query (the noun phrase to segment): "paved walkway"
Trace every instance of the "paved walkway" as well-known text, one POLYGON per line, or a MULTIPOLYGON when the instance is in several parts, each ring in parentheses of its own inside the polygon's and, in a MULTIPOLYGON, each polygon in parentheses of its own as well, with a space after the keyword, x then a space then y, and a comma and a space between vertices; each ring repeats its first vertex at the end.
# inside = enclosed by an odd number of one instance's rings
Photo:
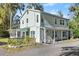
MULTIPOLYGON (((78 39, 76 40, 68 40, 59 42, 54 45, 52 44, 44 44, 41 46, 37 48, 33 48, 28 50, 25 50, 21 52, 21 51, 15 54, 12 55, 17 56, 57 56, 61 54, 62 52, 62 47, 75 46, 79 46, 79 40, 78 39)), ((1 48, 0 50, 0 55, 5 55, 5 50, 4 52, 1 48)))

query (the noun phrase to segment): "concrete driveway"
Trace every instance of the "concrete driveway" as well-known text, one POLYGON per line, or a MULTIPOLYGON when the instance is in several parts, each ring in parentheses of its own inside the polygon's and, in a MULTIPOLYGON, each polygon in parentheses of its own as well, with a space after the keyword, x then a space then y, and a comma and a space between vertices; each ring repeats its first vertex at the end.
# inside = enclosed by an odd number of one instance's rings
POLYGON ((79 39, 75 39, 77 40, 69 40, 58 42, 57 43, 53 45, 54 44, 44 44, 40 47, 38 48, 34 48, 27 51, 24 51, 20 53, 15 54, 21 56, 56 56, 61 55, 63 51, 62 47, 78 47, 79 43, 79 39))
MULTIPOLYGON (((12 56, 59 56, 63 51, 62 52, 62 47, 69 47, 74 46, 78 47, 79 45, 79 40, 68 40, 70 41, 65 40, 67 41, 62 41, 55 44, 56 45, 50 44, 42 44, 40 47, 34 48, 27 50, 21 51, 15 54, 12 54, 12 56)), ((3 55, 4 56, 6 52, 1 49, 0 50, 0 55, 3 55)), ((10 55, 10 54, 9 53, 9 55, 10 55)))

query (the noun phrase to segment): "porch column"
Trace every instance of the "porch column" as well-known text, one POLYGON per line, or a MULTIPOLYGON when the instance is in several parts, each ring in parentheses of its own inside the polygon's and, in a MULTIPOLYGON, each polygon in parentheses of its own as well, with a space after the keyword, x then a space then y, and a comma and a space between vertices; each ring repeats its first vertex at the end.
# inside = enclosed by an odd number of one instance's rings
POLYGON ((61 42, 63 38, 62 37, 62 30, 60 31, 61 33, 61 42))
POLYGON ((44 43, 46 43, 46 28, 44 28, 44 43))
POLYGON ((55 44, 55 30, 54 28, 54 33, 53 44, 55 44))

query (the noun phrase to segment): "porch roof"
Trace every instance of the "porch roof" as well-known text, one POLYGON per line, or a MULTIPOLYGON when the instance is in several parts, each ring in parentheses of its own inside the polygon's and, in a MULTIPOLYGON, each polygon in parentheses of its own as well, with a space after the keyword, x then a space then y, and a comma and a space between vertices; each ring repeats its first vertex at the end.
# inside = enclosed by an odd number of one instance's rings
POLYGON ((30 29, 28 28, 20 28, 18 29, 12 29, 8 31, 26 31, 30 29))
POLYGON ((71 30, 69 28, 63 27, 44 27, 47 29, 58 30, 71 30))

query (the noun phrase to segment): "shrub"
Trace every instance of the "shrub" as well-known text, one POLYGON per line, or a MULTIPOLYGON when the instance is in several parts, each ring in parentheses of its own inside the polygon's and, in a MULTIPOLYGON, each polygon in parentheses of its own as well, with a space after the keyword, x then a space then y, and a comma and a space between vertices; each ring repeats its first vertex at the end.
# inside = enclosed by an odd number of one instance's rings
POLYGON ((9 39, 8 42, 8 44, 13 45, 21 45, 23 41, 22 39, 9 39))
POLYGON ((28 44, 32 39, 31 37, 27 36, 26 36, 23 41, 24 44, 28 44))
POLYGON ((8 42, 9 45, 13 45, 13 46, 25 44, 28 45, 34 45, 35 43, 35 42, 31 37, 27 36, 23 39, 9 39, 8 42))
POLYGON ((23 39, 17 39, 17 45, 19 45, 23 44, 23 39))
POLYGON ((27 44, 29 46, 30 45, 31 46, 36 44, 35 39, 30 38, 32 37, 26 36, 24 40, 24 44, 27 44))

